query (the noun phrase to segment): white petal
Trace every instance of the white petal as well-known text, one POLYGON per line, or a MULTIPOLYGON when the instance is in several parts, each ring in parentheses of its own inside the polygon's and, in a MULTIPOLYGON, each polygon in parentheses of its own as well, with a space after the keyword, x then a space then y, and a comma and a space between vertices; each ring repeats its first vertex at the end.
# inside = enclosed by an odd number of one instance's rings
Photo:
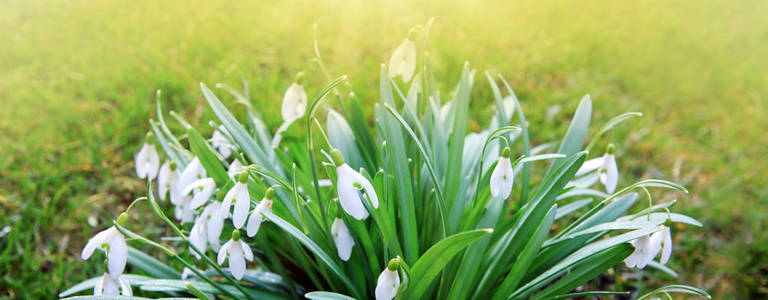
POLYGON ((132 296, 132 290, 130 284, 124 277, 120 276, 118 279, 119 285, 121 290, 121 294, 124 296, 132 296))
POLYGON ((159 166, 159 155, 154 145, 155 144, 149 144, 148 159, 147 163, 148 165, 147 170, 148 174, 147 175, 149 179, 154 179, 157 175, 158 170, 159 166))
POLYGON ((179 179, 179 188, 181 192, 189 185, 193 182, 199 179, 206 177, 205 171, 197 157, 194 157, 182 172, 179 179))
POLYGON ((212 250, 215 251, 221 251, 218 246, 220 245, 219 238, 223 229, 224 221, 225 217, 221 214, 212 215, 208 221, 207 228, 207 238, 212 250))
POLYGON ((234 159, 230 165, 228 169, 228 174, 230 177, 234 177, 241 173, 243 170, 243 165, 236 159, 234 159))
POLYGON ((286 91, 283 98, 282 104, 281 115, 285 122, 291 122, 303 116, 305 112, 307 104, 307 97, 304 89, 302 85, 295 83, 293 83, 286 91))
POLYGON ((246 244, 242 239, 238 242, 240 242, 240 246, 243 252, 244 258, 248 261, 253 261, 253 253, 249 245, 246 244))
POLYGON ((108 266, 109 274, 115 279, 122 274, 126 264, 127 260, 127 247, 126 242, 122 234, 118 232, 115 233, 110 244, 108 256, 108 266))
POLYGON ((204 178, 196 181, 189 185, 185 191, 188 193, 190 191, 195 191, 191 206, 193 210, 200 206, 206 203, 211 197, 216 187, 215 183, 212 178, 204 178))
POLYGON ((668 262, 671 255, 672 247, 672 240, 671 235, 670 228, 665 226, 662 230, 663 240, 663 245, 660 263, 665 264, 668 262))
MULTIPOLYGON (((247 231, 247 235, 248 237, 252 237, 257 234, 261 224, 263 220, 263 216, 257 207, 250 215, 246 226, 247 231)), ((264 201, 266 200, 261 200, 264 201)))
POLYGON ((356 182, 362 186, 365 192, 366 196, 370 197, 370 201, 373 207, 374 208, 378 208, 379 204, 377 195, 370 181, 361 174, 357 172, 355 172, 356 178, 357 178, 356 182))
POLYGON ((142 179, 146 178, 148 173, 147 169, 148 165, 146 163, 148 159, 148 145, 145 143, 140 150, 137 155, 135 159, 135 167, 138 177, 142 179))
POLYGON ((166 200, 166 195, 170 187, 170 178, 171 174, 170 165, 170 161, 167 161, 163 163, 158 174, 158 192, 160 200, 166 200))
MULTIPOLYGON (((246 185, 242 183, 237 183, 230 191, 237 189, 234 196, 235 200, 233 215, 233 223, 234 227, 239 229, 244 225, 247 218, 250 207, 250 199, 248 190, 246 185)), ((229 193, 226 195, 229 196, 229 193)))
POLYGON ((104 238, 110 235, 109 230, 105 230, 100 232, 90 239, 84 248, 81 254, 81 258, 84 260, 88 259, 93 253, 96 248, 101 248, 101 246, 104 242, 104 238))
POLYGON ((230 248, 229 255, 229 269, 232 274, 234 278, 239 280, 243 277, 246 267, 243 251, 239 243, 233 243, 230 248))
POLYGON ((602 166, 603 164, 603 157, 599 157, 597 158, 596 158, 585 161, 575 174, 575 176, 580 176, 590 172, 596 170, 602 166))
POLYGON ((513 185, 513 172, 509 158, 501 157, 498 162, 491 175, 489 184, 490 186, 491 195, 494 197, 500 197, 503 199, 507 199, 511 192, 513 185))
POLYGON ((601 182, 605 185, 607 193, 611 194, 615 191, 618 181, 618 170, 615 158, 615 155, 605 154, 603 169, 606 173, 601 173, 601 182))
POLYGON ((350 234, 348 229, 342 219, 336 218, 331 228, 331 232, 336 246, 339 257, 344 261, 348 261, 351 255, 351 251, 355 244, 353 238, 350 234))
POLYGON ((340 203, 345 212, 357 220, 362 220, 368 217, 368 213, 365 208, 360 198, 358 189, 354 187, 354 181, 356 178, 355 174, 356 172, 350 168, 346 163, 341 166, 337 167, 337 173, 338 177, 337 184, 337 191, 340 203))
POLYGON ((409 39, 405 39, 394 51, 389 62, 389 70, 390 76, 394 77, 400 75, 404 81, 409 81, 411 78, 415 70, 415 43, 409 39))
POLYGON ((229 249, 232 245, 232 241, 231 240, 227 242, 219 249, 217 259, 217 264, 222 265, 227 257, 227 255, 229 251, 229 249))
POLYGON ((93 290, 93 294, 96 295, 102 295, 103 293, 104 287, 106 280, 111 280, 111 279, 106 272, 96 283, 93 290))
POLYGON ((119 295, 119 287, 117 282, 110 276, 105 273, 105 278, 103 278, 102 295, 119 295))
POLYGON ((400 284, 400 280, 398 275, 396 271, 390 271, 389 269, 385 269, 378 277, 377 284, 375 290, 375 296, 376 300, 390 300, 394 298, 397 293, 400 284))
MULTIPOLYGON (((203 252, 206 252, 207 240, 206 226, 207 220, 199 216, 198 218, 193 226, 190 231, 189 238, 190 243, 196 248, 203 252)), ((194 250, 190 249, 190 251, 197 259, 201 258, 199 254, 194 250)))

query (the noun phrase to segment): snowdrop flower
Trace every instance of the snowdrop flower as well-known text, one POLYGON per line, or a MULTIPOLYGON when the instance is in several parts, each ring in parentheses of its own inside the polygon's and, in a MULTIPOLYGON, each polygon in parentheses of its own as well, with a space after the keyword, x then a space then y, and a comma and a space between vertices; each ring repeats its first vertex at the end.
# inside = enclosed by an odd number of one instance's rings
MULTIPOLYGON (((86 260, 91 257, 96 248, 103 249, 107 254, 107 264, 108 272, 116 281, 122 273, 126 264, 127 258, 127 245, 123 234, 119 232, 115 226, 100 232, 90 239, 85 246, 81 254, 81 259, 86 260)), ((117 219, 117 223, 123 226, 128 222, 128 216, 126 213, 122 213, 117 219)))
POLYGON ((144 145, 140 150, 135 159, 135 168, 139 178, 151 180, 157 176, 159 165, 159 156, 154 144, 154 136, 150 131, 146 137, 144 145))
POLYGON ((194 196, 190 204, 192 209, 195 209, 206 203, 213 193, 216 187, 215 181, 211 178, 203 178, 205 179, 200 179, 193 182, 188 186, 186 188, 183 193, 188 195, 190 192, 194 192, 194 196))
POLYGON ((191 204, 193 197, 190 195, 183 195, 179 192, 175 193, 171 193, 171 202, 175 205, 174 216, 176 219, 183 223, 186 222, 192 222, 194 218, 194 211, 191 206, 191 204), (176 194, 178 196, 173 196, 176 194))
POLYGON ((671 234, 669 226, 671 222, 668 220, 662 228, 662 229, 648 236, 644 236, 630 242, 635 248, 634 252, 628 257, 624 261, 629 268, 635 267, 642 270, 647 264, 655 258, 661 250, 661 256, 660 263, 666 264, 671 256, 672 244, 671 234))
POLYGON ((613 144, 610 144, 607 149, 606 153, 602 157, 591 159, 585 162, 577 172, 575 176, 580 176, 595 170, 599 171, 601 183, 605 186, 607 192, 610 194, 614 193, 618 182, 618 176, 619 178, 617 163, 616 165, 615 150, 613 144))
POLYGON ((231 203, 234 198, 234 208, 232 221, 235 228, 240 228, 245 224, 250 206, 250 198, 247 183, 248 173, 244 172, 239 175, 238 181, 227 193, 224 199, 224 203, 231 203))
POLYGON ((393 299, 396 295, 398 291, 400 284, 400 279, 398 274, 399 262, 399 258, 396 258, 389 261, 387 268, 380 274, 378 278, 377 283, 375 290, 375 300, 389 300, 393 299))
POLYGON ((365 206, 362 201, 366 201, 370 200, 374 208, 378 208, 378 199, 375 190, 369 181, 359 173, 355 171, 344 162, 343 154, 337 149, 332 149, 331 155, 337 171, 337 191, 342 208, 348 214, 358 220, 362 220, 368 218, 368 213, 365 206), (362 188, 365 192, 365 197, 360 198, 360 191, 362 188))
POLYGON ((333 223, 331 228, 331 232, 336 246, 339 257, 344 261, 348 261, 351 255, 351 251, 355 244, 353 238, 344 222, 341 218, 336 218, 333 223))
MULTIPOLYGON (((217 201, 215 201, 206 206, 202 213, 197 218, 193 226, 190 231, 189 238, 190 243, 196 248, 202 252, 206 252, 206 247, 209 242, 217 251, 218 249, 218 234, 215 240, 208 241, 208 226, 209 220, 213 215, 219 211, 221 203, 217 201)), ((190 247, 190 252, 198 259, 200 259, 199 254, 190 247)))
POLYGON ((180 175, 175 161, 166 161, 160 169, 158 176, 158 191, 160 200, 165 200, 167 195, 170 190, 171 194, 176 192, 176 185, 178 181, 180 175))
POLYGON ((220 248, 219 238, 223 229, 225 219, 230 216, 229 210, 231 205, 231 199, 224 198, 224 201, 221 201, 223 193, 220 193, 217 200, 217 208, 212 210, 207 222, 207 226, 206 231, 208 243, 210 244, 213 251, 218 252, 220 248))
POLYGON ((93 291, 93 295, 99 296, 100 295, 113 295, 132 296, 132 290, 128 281, 121 276, 113 277, 108 273, 104 273, 101 279, 97 281, 93 291))
POLYGON ((246 267, 246 261, 253 261, 253 254, 249 246, 245 242, 240 239, 240 230, 235 229, 232 235, 232 239, 223 245, 219 251, 217 259, 219 265, 223 264, 224 260, 228 258, 229 260, 229 269, 235 279, 240 280, 244 275, 246 267))
POLYGON ((408 82, 413 75, 416 67, 416 52, 414 40, 415 40, 415 31, 411 30, 409 37, 402 42, 394 51, 389 62, 389 72, 391 77, 402 76, 403 81, 408 82))
POLYGON ((234 182, 236 176, 244 171, 244 168, 242 164, 239 160, 235 159, 230 163, 230 164, 227 172, 229 177, 233 179, 234 182))
POLYGON ((287 124, 302 117, 305 113, 307 105, 307 96, 302 84, 304 76, 304 72, 299 72, 296 76, 296 80, 286 91, 283 97, 281 113, 282 117, 287 124))
POLYGON ((272 208, 273 202, 272 198, 274 197, 274 189, 270 187, 270 188, 266 190, 264 197, 254 210, 251 213, 248 219, 248 222, 246 226, 247 232, 246 232, 249 237, 256 235, 264 218, 263 212, 272 212, 272 208))
POLYGON ((498 162, 490 177, 490 191, 493 197, 500 197, 503 199, 507 199, 512 191, 513 185, 513 171, 510 160, 510 155, 511 151, 507 146, 503 151, 501 156, 498 160, 498 162))
POLYGON ((202 179, 207 177, 206 171, 202 165, 197 157, 194 157, 182 172, 179 178, 178 185, 179 190, 180 194, 187 194, 182 192, 185 189, 196 180, 202 179))
POLYGON ((229 157, 232 153, 230 144, 227 138, 224 133, 228 132, 224 126, 220 125, 213 133, 211 139, 211 146, 218 150, 219 153, 225 158, 229 157))

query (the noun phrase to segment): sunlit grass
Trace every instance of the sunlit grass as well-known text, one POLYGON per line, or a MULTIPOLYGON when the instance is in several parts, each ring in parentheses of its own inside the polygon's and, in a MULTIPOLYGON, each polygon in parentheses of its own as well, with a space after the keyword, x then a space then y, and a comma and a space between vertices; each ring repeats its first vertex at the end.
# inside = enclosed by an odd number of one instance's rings
MULTIPOLYGON (((707 225, 706 230, 679 231, 680 244, 694 254, 672 262, 683 269, 680 280, 723 293, 761 293, 760 273, 767 251, 764 215, 768 196, 764 183, 768 170, 764 157, 768 124, 768 78, 763 54, 768 53, 768 22, 763 20, 766 3, 758 1, 722 4, 710 1, 624 3, 603 1, 587 3, 525 1, 521 2, 390 4, 305 3, 296 1, 263 4, 210 1, 191 4, 184 1, 100 2, 85 1, 44 3, 12 2, 0 9, 0 153, 0 226, 10 225, 14 229, 0 240, 0 289, 15 297, 49 295, 87 275, 76 254, 94 227, 82 227, 90 216, 102 224, 132 199, 140 183, 132 178, 130 160, 144 132, 154 90, 161 88, 172 109, 190 114, 186 118, 201 125, 210 119, 196 82, 223 82, 235 85, 245 79, 271 127, 279 126, 279 99, 297 71, 306 69, 310 86, 322 86, 322 77, 312 60, 312 24, 317 21, 322 52, 334 75, 349 74, 354 91, 368 104, 378 97, 376 78, 371 76, 388 57, 412 25, 436 16, 431 41, 438 74, 449 74, 439 82, 455 83, 463 60, 471 60, 473 67, 504 73, 516 89, 537 132, 534 144, 547 143, 563 133, 568 116, 584 93, 593 95, 597 123, 628 110, 642 110, 646 115, 635 122, 644 128, 631 134, 622 128, 605 140, 630 141, 618 151, 630 151, 620 167, 639 178, 659 175, 685 183, 694 193, 680 208, 696 212, 707 225), (42 271, 51 280, 39 280, 42 271)), ((492 98, 483 87, 473 97, 471 130, 486 122, 492 98)))

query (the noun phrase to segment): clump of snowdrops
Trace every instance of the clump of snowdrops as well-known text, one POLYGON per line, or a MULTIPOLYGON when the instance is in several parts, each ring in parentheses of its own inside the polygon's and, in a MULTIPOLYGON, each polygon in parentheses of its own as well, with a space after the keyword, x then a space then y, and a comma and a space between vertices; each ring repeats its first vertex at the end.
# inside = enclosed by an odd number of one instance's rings
MULTIPOLYGON (((156 117, 135 160, 137 176, 147 181, 146 196, 135 200, 107 229, 94 236, 83 249, 82 259, 91 259, 95 249, 105 250, 103 275, 77 284, 59 296, 64 297, 89 289, 97 295, 132 295, 135 288, 175 297, 258 299, 310 298, 315 299, 555 299, 589 295, 630 294, 624 291, 585 291, 579 287, 617 265, 640 269, 649 267, 675 273, 664 265, 673 256, 671 224, 675 222, 701 226, 695 219, 669 211, 675 202, 653 203, 650 187, 686 193, 685 187, 658 178, 628 184, 619 181, 620 150, 611 144, 596 150, 600 136, 640 113, 627 113, 615 117, 590 136, 591 106, 589 95, 581 100, 565 135, 560 142, 532 146, 525 114, 511 87, 503 77, 485 73, 496 107, 485 130, 468 133, 470 90, 480 77, 466 63, 456 88, 446 95, 435 89, 429 58, 424 52, 430 24, 415 27, 394 52, 389 64, 380 68, 380 101, 362 103, 343 84, 345 76, 333 80, 308 100, 302 72, 288 88, 282 101, 282 126, 272 133, 250 101, 247 85, 242 92, 226 85, 216 85, 233 96, 237 106, 226 108, 213 91, 201 83, 202 93, 218 119, 210 122, 214 134, 208 139, 176 113, 171 115, 187 130, 173 133, 165 121, 158 92, 156 117), (130 222, 137 204, 150 206, 157 222, 140 224, 130 222), (165 226, 171 236, 146 237, 135 233, 149 226, 165 226), (282 138, 290 127, 300 127, 303 138, 282 138), (373 105, 374 117, 370 123, 362 104, 373 105), (144 252, 153 247, 165 256, 154 258, 144 252), (126 264, 131 265, 135 274, 124 273, 126 264)), ((632 295, 639 298, 666 296, 676 291, 709 296, 702 290, 682 285, 672 285, 632 295)), ((317 52, 317 62, 323 74, 329 73, 317 52)))

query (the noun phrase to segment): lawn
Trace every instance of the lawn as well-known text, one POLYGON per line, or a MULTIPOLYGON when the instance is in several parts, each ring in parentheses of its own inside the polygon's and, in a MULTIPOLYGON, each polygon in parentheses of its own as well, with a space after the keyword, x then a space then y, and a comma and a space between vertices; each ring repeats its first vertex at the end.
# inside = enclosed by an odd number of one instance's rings
MULTIPOLYGON (((317 22, 320 50, 333 75, 348 74, 351 88, 366 104, 378 99, 378 70, 413 25, 436 17, 428 46, 443 92, 450 93, 465 60, 481 74, 486 70, 506 75, 520 98, 539 144, 561 139, 580 97, 591 93, 597 125, 624 111, 641 111, 646 115, 622 126, 608 137, 617 144, 620 171, 635 179, 657 177, 684 183, 692 195, 678 195, 676 210, 699 218, 705 228, 674 228, 676 247, 671 265, 681 276, 662 279, 702 287, 716 298, 768 298, 768 222, 765 217, 768 212, 768 64, 765 60, 768 53, 768 2, 762 1, 526 1, 444 1, 414 4, 406 1, 360 3, 283 1, 260 3, 240 1, 74 1, 6 1, 0 12, 0 228, 11 229, 0 237, 0 298, 50 298, 64 288, 100 272, 95 261, 82 262, 78 256, 87 238, 103 227, 133 199, 143 194, 142 182, 135 178, 132 160, 146 131, 156 89, 162 90, 166 108, 178 112, 200 128, 213 118, 197 83, 241 85, 243 79, 271 129, 280 126, 280 99, 297 71, 306 70, 309 95, 318 92, 326 82, 313 58, 313 24, 317 22)), ((477 76, 472 98, 473 131, 489 118, 492 99, 485 76, 477 76)))

